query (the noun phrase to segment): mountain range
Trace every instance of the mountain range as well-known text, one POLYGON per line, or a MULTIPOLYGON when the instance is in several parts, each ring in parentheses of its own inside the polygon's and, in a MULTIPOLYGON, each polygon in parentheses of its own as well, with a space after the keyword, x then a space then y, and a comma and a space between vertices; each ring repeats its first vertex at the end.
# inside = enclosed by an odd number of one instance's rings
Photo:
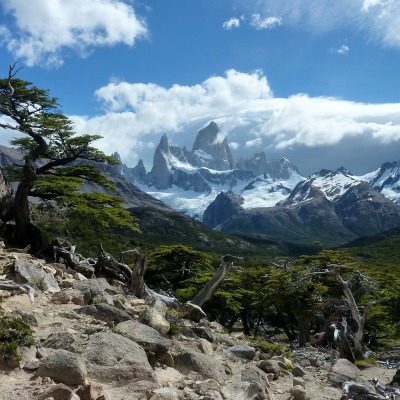
POLYGON ((152 169, 147 172, 141 160, 134 169, 121 165, 121 173, 129 181, 173 208, 201 221, 212 229, 236 234, 266 237, 270 236, 293 243, 310 243, 317 240, 329 246, 340 245, 360 237, 375 234, 400 226, 400 162, 387 162, 377 170, 362 176, 355 176, 342 167, 335 171, 323 170, 304 178, 296 166, 287 159, 269 160, 264 152, 258 152, 248 159, 240 159, 234 162, 227 139, 222 136, 217 124, 212 122, 198 132, 192 150, 170 145, 167 135, 163 135, 155 151, 152 169))
MULTIPOLYGON (((317 241, 329 246, 338 246, 361 237, 378 234, 400 226, 400 162, 387 162, 377 170, 362 176, 355 176, 342 167, 335 171, 322 170, 307 177, 302 176, 296 166, 285 158, 270 161, 264 152, 258 152, 248 159, 242 158, 235 162, 226 139, 215 123, 211 122, 198 133, 191 150, 171 145, 167 136, 163 135, 155 151, 151 170, 147 171, 141 159, 134 168, 124 165, 116 152, 112 156, 121 163, 117 166, 100 165, 123 198, 126 206, 139 218, 142 231, 154 238, 175 238, 189 242, 198 241, 209 247, 210 229, 270 243, 293 243, 299 245, 308 245, 317 241)), ((0 167, 21 161, 23 155, 19 150, 0 146, 0 167)), ((222 235, 218 239, 223 247, 227 245, 252 247, 245 241, 228 239, 222 235)), ((97 186, 87 185, 81 190, 89 191, 100 190, 97 186)))

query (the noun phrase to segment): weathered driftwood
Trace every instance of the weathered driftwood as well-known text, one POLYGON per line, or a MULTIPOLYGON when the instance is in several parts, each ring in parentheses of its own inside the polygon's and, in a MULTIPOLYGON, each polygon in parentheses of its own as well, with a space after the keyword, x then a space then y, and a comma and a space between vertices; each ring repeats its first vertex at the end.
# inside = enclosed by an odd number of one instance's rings
POLYGON ((203 288, 194 298, 190 303, 197 305, 201 307, 205 302, 209 300, 218 288, 223 282, 227 274, 234 268, 239 269, 233 265, 234 261, 243 260, 242 258, 233 256, 228 254, 221 258, 221 262, 220 266, 218 270, 211 279, 207 282, 203 288))
POLYGON ((358 383, 353 381, 348 381, 344 383, 342 388, 343 392, 347 394, 346 398, 350 400, 387 400, 396 399, 400 394, 400 390, 392 385, 384 385, 380 383, 378 379, 374 379, 370 381, 375 388, 378 393, 371 392, 367 386, 358 383))
POLYGON ((27 284, 0 284, 0 290, 13 291, 19 291, 28 294, 29 297, 32 303, 34 302, 34 288, 27 284))

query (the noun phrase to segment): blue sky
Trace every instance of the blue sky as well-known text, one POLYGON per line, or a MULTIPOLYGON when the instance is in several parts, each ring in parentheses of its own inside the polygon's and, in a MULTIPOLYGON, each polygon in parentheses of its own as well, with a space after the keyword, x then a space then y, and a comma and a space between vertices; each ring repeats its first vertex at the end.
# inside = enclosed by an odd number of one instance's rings
MULTIPOLYGON (((150 168, 154 150, 165 131, 173 144, 191 146, 198 130, 212 119, 218 123, 223 134, 228 136, 235 158, 264 150, 269 158, 285 156, 297 164, 304 175, 325 168, 335 168, 343 165, 355 173, 365 173, 377 168, 382 162, 400 160, 400 0, 136 0, 29 0, 0 0, 0 53, 4 77, 9 65, 15 61, 23 67, 18 76, 51 91, 52 95, 58 97, 63 111, 75 121, 77 132, 100 133, 104 138, 97 145, 107 153, 118 151, 125 162, 133 167, 141 157, 150 168)), ((0 141, 4 145, 15 134, 2 131, 0 141)))

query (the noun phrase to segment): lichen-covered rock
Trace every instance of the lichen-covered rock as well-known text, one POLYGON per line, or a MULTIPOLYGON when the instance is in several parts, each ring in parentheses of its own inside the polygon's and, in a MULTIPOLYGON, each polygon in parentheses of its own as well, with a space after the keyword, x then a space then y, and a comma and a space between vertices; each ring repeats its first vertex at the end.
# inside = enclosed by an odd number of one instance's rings
POLYGON ((212 378, 219 382, 223 382, 226 377, 225 369, 221 363, 217 360, 204 354, 190 350, 184 350, 174 357, 175 367, 178 371, 184 374, 187 374, 193 371, 199 374, 205 379, 212 378))
POLYGON ((56 382, 60 382, 69 385, 81 384, 85 381, 87 374, 87 369, 84 360, 78 355, 69 351, 58 349, 53 351, 46 357, 42 361, 42 363, 36 372, 36 376, 46 377, 50 377, 56 382))
POLYGON ((105 382, 119 382, 128 381, 133 382, 142 380, 155 382, 156 380, 154 373, 149 363, 145 352, 143 348, 133 341, 116 333, 100 332, 91 336, 85 354, 88 365, 89 373, 90 377, 101 379, 105 382))
POLYGON ((170 340, 162 337, 158 331, 151 327, 136 321, 131 320, 129 321, 125 321, 120 323, 115 327, 115 331, 127 337, 137 343, 141 345, 147 352, 149 351, 154 352, 158 354, 166 353, 169 349, 171 345, 170 340))

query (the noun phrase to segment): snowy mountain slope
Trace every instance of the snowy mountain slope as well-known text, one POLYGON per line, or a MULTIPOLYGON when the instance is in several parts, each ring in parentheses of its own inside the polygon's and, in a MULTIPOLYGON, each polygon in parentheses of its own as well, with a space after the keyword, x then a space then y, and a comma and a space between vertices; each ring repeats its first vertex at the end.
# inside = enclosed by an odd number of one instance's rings
POLYGON ((370 185, 387 198, 400 205, 400 162, 388 162, 383 164, 379 169, 370 173, 355 178, 369 183, 370 185))

